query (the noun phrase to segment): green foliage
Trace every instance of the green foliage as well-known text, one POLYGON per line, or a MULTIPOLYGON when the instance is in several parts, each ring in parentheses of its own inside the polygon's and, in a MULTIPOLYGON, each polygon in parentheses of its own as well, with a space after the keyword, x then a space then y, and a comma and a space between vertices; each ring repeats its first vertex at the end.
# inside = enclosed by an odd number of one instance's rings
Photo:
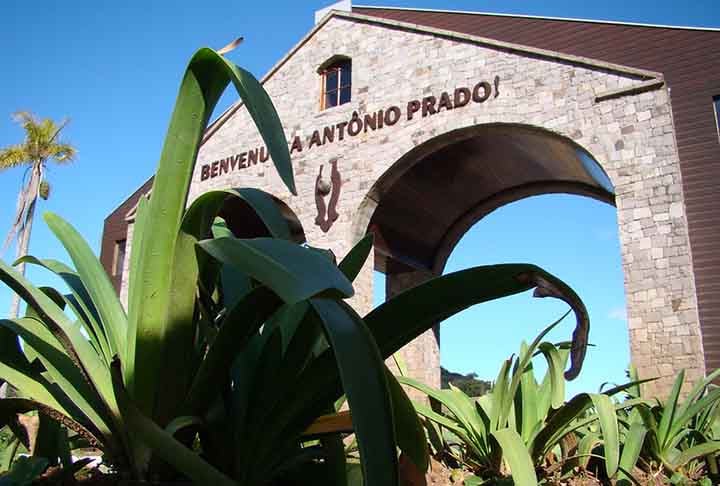
MULTIPOLYGON (((563 373, 569 354, 568 344, 555 345, 541 340, 560 320, 547 327, 530 345, 523 343, 519 355, 504 362, 490 392, 474 400, 451 384, 449 390, 435 390, 409 378, 399 378, 400 382, 426 393, 431 401, 437 401, 441 407, 432 407, 419 403, 414 404, 418 413, 427 419, 430 438, 436 451, 448 455, 481 478, 496 479, 504 477, 508 471, 516 484, 537 485, 536 469, 543 470, 549 461, 555 465, 551 469, 569 467, 578 457, 589 456, 600 443, 604 448, 603 459, 607 476, 614 477, 619 471, 621 459, 620 430, 616 411, 637 405, 636 399, 615 405, 610 397, 629 386, 618 387, 603 394, 580 394, 565 402, 565 380, 563 373), (540 382, 535 377, 532 358, 540 355, 545 359, 548 369, 540 382), (579 446, 567 447, 568 439, 581 438, 579 446)), ((633 460, 632 451, 628 448, 623 458, 624 464, 633 460)))
POLYGON ((717 455, 720 451, 720 438, 713 429, 717 426, 718 407, 720 407, 720 388, 711 384, 720 374, 720 370, 716 370, 705 378, 697 382, 681 401, 681 391, 684 381, 684 371, 679 372, 668 398, 664 401, 657 400, 655 404, 645 403, 639 407, 638 411, 647 433, 644 444, 646 461, 650 464, 655 463, 665 470, 669 477, 695 477, 705 462, 711 472, 716 467, 717 455))
POLYGON ((388 371, 383 361, 436 323, 472 305, 537 288, 540 296, 554 296, 572 303, 578 320, 569 376, 577 373, 584 357, 588 329, 587 312, 576 294, 561 281, 532 265, 514 264, 479 267, 439 277, 398 295, 365 316, 358 315, 344 300, 353 294, 352 284, 372 248, 371 236, 361 240, 338 266, 326 252, 292 242, 287 224, 272 196, 251 188, 208 192, 186 207, 188 191, 200 140, 216 102, 227 84, 233 83, 266 143, 277 171, 291 192, 296 192, 288 149, 280 121, 265 91, 251 75, 208 48, 195 53, 185 73, 149 199, 141 198, 136 215, 130 265, 127 314, 97 258, 77 231, 57 214, 45 214, 45 221, 70 255, 72 266, 28 256, 22 262, 39 265, 63 278, 69 293, 34 286, 12 267, 0 262, 0 279, 26 301, 29 310, 25 318, 0 320, 0 376, 20 390, 20 398, 0 401, 4 419, 30 409, 58 421, 92 445, 101 448, 116 468, 139 479, 155 476, 174 478, 173 470, 198 483, 253 485, 288 476, 310 485, 320 476, 342 484, 345 467, 338 430, 323 431, 319 441, 304 432, 344 394, 348 401, 365 484, 395 486, 398 482, 398 448, 423 472, 427 466, 427 449, 422 445, 422 427, 403 390, 388 371), (227 199, 235 199, 256 213, 264 228, 233 235, 218 215, 227 199))
POLYGON ((0 486, 28 486, 44 472, 48 465, 48 461, 43 458, 20 456, 14 461, 12 466, 8 472, 0 475, 0 486))

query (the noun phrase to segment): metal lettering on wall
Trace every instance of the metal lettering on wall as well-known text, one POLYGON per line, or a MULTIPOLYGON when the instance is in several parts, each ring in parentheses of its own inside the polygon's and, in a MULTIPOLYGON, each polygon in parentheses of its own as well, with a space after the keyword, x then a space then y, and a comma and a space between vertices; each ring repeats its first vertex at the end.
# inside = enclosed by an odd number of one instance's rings
MULTIPOLYGON (((355 110, 349 120, 315 130, 304 141, 300 136, 296 136, 289 142, 291 155, 318 147, 371 131, 375 131, 396 125, 404 118, 405 123, 418 117, 423 118, 464 107, 471 103, 481 104, 492 98, 498 98, 500 77, 495 76, 492 84, 487 81, 480 81, 472 87, 458 87, 452 93, 444 91, 438 96, 429 96, 407 102, 403 118, 403 110, 395 105, 360 116, 355 110)), ((200 175, 201 181, 221 176, 230 172, 248 168, 257 164, 267 162, 269 155, 267 149, 263 146, 202 165, 200 175)))
POLYGON ((317 213, 315 224, 319 226, 323 232, 328 232, 332 225, 338 218, 337 205, 339 200, 342 183, 341 176, 337 166, 337 159, 332 159, 328 162, 331 166, 330 183, 323 179, 323 165, 320 166, 315 185, 315 198, 317 213), (326 206, 325 199, 329 193, 330 195, 329 203, 326 206))

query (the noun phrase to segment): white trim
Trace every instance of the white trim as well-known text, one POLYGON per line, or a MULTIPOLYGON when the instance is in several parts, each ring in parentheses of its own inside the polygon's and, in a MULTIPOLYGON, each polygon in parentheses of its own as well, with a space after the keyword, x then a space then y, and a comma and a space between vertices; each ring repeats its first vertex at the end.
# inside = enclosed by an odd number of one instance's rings
POLYGON ((510 17, 559 21, 580 22, 589 23, 618 25, 642 27, 708 31, 715 32, 720 32, 720 28, 710 27, 686 26, 682 26, 659 24, 649 24, 645 23, 587 19, 532 15, 513 14, 486 12, 422 8, 400 7, 389 7, 365 5, 353 5, 353 8, 378 9, 406 11, 431 12, 435 13, 464 14, 489 16, 500 17, 510 17))

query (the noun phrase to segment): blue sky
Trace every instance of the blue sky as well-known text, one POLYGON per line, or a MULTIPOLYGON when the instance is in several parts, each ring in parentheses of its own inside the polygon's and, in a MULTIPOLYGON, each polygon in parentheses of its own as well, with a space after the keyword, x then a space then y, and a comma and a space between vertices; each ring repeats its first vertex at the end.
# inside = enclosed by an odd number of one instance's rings
MULTIPOLYGON (((234 2, 211 0, 200 2, 161 1, 87 2, 28 2, 9 0, 0 4, 0 43, 4 67, 0 81, 0 147, 20 141, 22 133, 9 119, 15 110, 31 110, 41 116, 72 118, 64 137, 79 147, 79 158, 73 166, 51 168, 52 196, 39 209, 56 211, 73 222, 94 248, 99 249, 103 218, 153 172, 184 66, 195 48, 206 45, 219 48, 237 36, 245 36, 245 44, 229 57, 260 77, 312 27, 314 11, 332 2, 319 1, 234 2)), ((547 196, 521 201, 492 213, 465 236, 449 261, 448 270, 501 261, 527 261, 539 264, 570 282, 588 303, 593 321, 591 339, 595 344, 581 378, 573 385, 572 391, 595 389, 603 380, 621 381, 628 358, 621 270, 614 208, 595 201, 569 196, 547 196)), ((532 339, 536 332, 564 311, 563 305, 522 296, 472 309, 442 327, 443 364, 456 371, 475 371, 487 378, 494 376, 501 360, 517 349, 521 339, 532 339)), ((588 2, 566 1, 386 1, 373 4, 626 21, 662 24, 720 27, 720 3, 715 0, 683 2, 658 0, 588 2)), ((14 209, 22 171, 17 169, 0 173, 0 235, 4 236, 14 209)), ((33 232, 31 253, 65 259, 64 252, 41 221, 33 232)), ((0 316, 9 306, 9 293, 5 288, 0 289, 0 316)), ((555 336, 564 340, 572 326, 566 322, 555 336)), ((41 273, 30 271, 32 280, 54 283, 41 273)), ((2 254, 3 260, 13 260, 13 249, 2 254)), ((234 100, 227 96, 218 109, 222 109, 234 100)))

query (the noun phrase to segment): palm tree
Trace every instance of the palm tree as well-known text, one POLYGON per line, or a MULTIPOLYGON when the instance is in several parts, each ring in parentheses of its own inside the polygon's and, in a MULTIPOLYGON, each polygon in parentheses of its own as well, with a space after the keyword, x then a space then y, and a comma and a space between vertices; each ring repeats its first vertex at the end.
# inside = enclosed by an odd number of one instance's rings
MULTIPOLYGON (((72 162, 76 154, 76 148, 69 144, 61 142, 58 137, 60 132, 67 124, 67 119, 58 124, 48 118, 39 120, 30 112, 21 111, 14 114, 13 119, 25 130, 25 140, 21 143, 0 149, 0 171, 19 166, 27 166, 23 179, 23 184, 18 197, 17 209, 4 245, 5 250, 15 237, 17 240, 17 258, 27 255, 35 208, 38 197, 45 199, 49 198, 50 184, 44 179, 48 161, 53 161, 59 164, 66 164, 72 162)), ((14 295, 10 311, 10 318, 18 317, 20 300, 18 295, 14 295)), ((24 274, 24 264, 19 264, 18 270, 24 274)))

